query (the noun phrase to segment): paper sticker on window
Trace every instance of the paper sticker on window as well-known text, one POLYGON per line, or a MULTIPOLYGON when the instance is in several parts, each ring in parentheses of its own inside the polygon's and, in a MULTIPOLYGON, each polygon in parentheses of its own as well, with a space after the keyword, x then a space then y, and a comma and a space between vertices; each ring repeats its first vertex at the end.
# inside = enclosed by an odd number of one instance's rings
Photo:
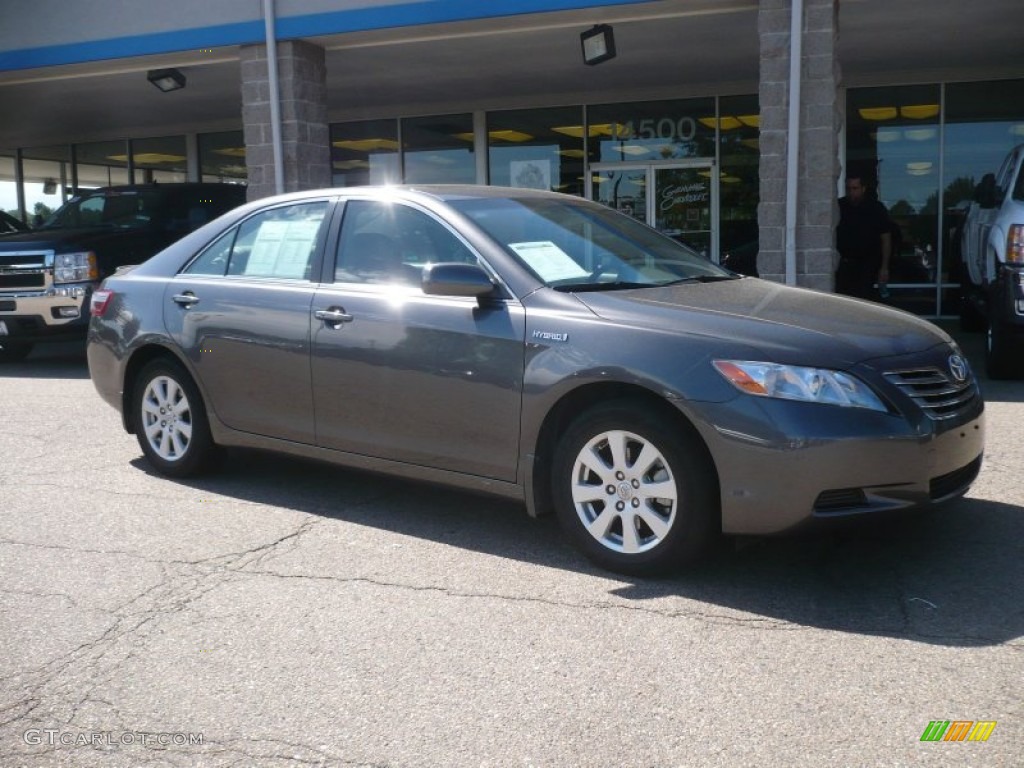
POLYGON ((261 224, 245 270, 245 274, 289 278, 303 278, 311 256, 320 225, 318 221, 268 221, 261 224))
POLYGON ((537 241, 533 242, 510 243, 509 247, 517 254, 544 280, 549 282, 586 277, 589 273, 578 264, 566 253, 554 243, 550 241, 537 241))

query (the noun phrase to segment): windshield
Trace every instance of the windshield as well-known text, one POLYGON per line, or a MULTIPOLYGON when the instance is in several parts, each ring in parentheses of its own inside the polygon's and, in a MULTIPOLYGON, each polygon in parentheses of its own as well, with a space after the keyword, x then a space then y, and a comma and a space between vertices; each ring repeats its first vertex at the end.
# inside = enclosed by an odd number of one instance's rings
POLYGON ((142 193, 133 190, 122 192, 112 192, 90 195, 73 199, 59 209, 46 220, 42 227, 46 229, 71 229, 91 227, 136 228, 147 226, 151 221, 158 207, 159 200, 157 195, 152 193, 142 193))
POLYGON ((690 249, 627 216, 601 205, 581 200, 524 197, 520 199, 496 198, 453 200, 451 206, 469 218, 548 286, 565 291, 596 290, 660 286, 676 282, 732 279, 738 276, 713 264, 690 249))

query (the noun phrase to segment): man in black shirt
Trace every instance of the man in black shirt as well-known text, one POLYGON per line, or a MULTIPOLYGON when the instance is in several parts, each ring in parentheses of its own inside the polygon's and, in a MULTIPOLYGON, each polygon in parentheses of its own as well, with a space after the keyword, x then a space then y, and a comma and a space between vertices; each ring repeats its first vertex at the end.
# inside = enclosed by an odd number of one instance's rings
POLYGON ((868 196, 863 176, 850 174, 846 181, 846 196, 839 200, 840 218, 836 233, 836 246, 840 256, 840 261, 835 277, 836 292, 860 298, 877 299, 873 285, 884 286, 888 281, 892 241, 888 212, 882 203, 868 196))

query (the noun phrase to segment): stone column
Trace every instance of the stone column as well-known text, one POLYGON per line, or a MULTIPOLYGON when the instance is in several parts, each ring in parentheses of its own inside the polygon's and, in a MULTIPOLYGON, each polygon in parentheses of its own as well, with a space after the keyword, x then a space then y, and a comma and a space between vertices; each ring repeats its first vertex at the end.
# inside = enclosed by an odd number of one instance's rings
MULTIPOLYGON (((837 57, 839 0, 804 0, 802 31, 801 94, 796 233, 796 284, 831 292, 834 284, 834 229, 839 217, 835 191, 840 167, 838 138, 845 111, 839 97, 840 74, 837 57)), ((790 20, 792 0, 760 0, 758 16, 760 47, 760 202, 758 210, 759 236, 759 270, 762 277, 781 282, 785 280, 786 183, 789 91, 790 20)))
MULTIPOLYGON (((326 68, 324 50, 318 46, 302 41, 286 41, 277 44, 284 179, 284 192, 329 187, 332 181, 327 110, 326 68)), ((241 47, 241 62, 243 117, 248 175, 248 199, 253 200, 276 193, 272 140, 269 76, 267 65, 267 50, 265 45, 250 45, 241 47)))

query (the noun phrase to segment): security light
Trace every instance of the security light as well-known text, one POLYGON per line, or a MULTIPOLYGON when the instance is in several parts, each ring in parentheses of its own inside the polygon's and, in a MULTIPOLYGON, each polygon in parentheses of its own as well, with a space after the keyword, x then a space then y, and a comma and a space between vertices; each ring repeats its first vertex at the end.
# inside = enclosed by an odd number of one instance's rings
POLYGON ((595 65, 615 57, 616 51, 612 27, 605 24, 600 24, 580 34, 584 63, 588 65, 595 65))
POLYGON ((147 79, 162 92, 168 92, 184 88, 186 84, 186 78, 184 74, 177 69, 171 68, 169 69, 148 70, 147 75, 147 79))

